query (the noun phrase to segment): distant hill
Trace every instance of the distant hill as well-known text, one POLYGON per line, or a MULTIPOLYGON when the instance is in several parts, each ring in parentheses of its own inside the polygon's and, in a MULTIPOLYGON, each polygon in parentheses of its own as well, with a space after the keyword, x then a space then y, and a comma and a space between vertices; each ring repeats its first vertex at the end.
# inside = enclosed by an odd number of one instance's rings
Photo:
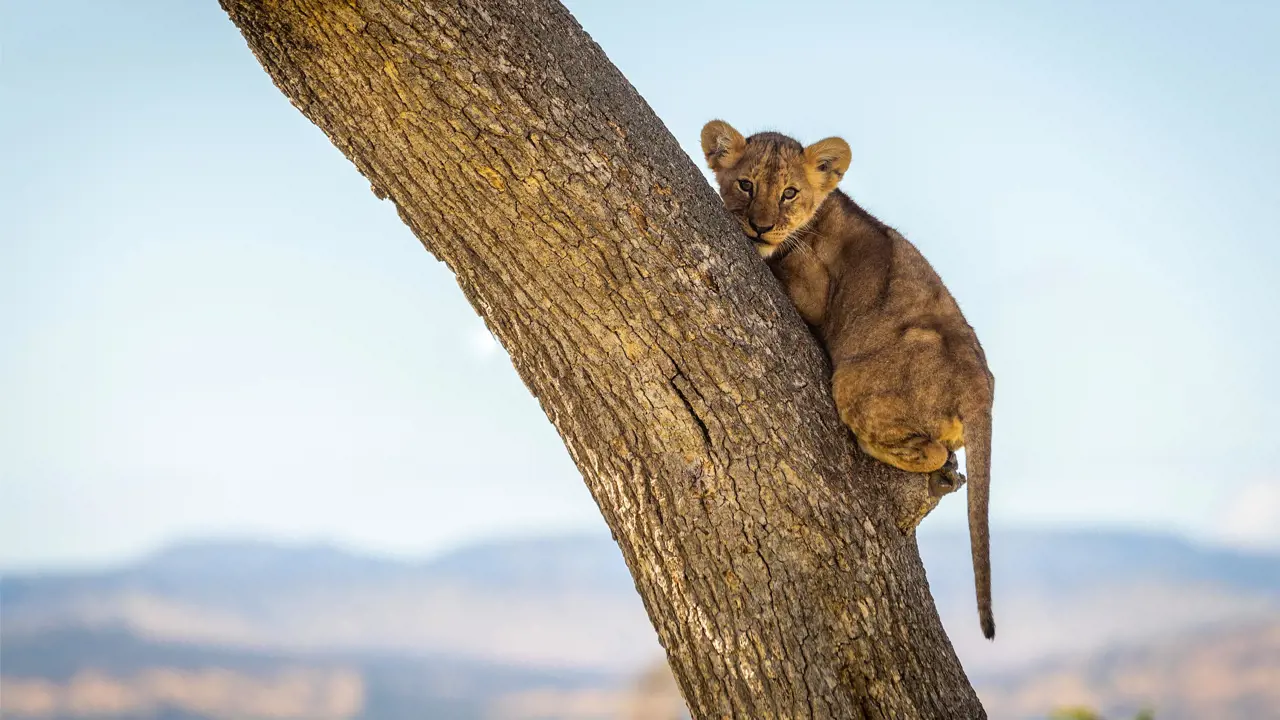
POLYGON ((1205 628, 1160 641, 1102 651, 1086 657, 1041 662, 1002 677, 990 676, 976 687, 992 720, 1038 717, 1052 706, 1077 705, 1095 708, 1109 718, 1133 718, 1141 708, 1152 708, 1158 720, 1280 720, 1280 617, 1205 628))
POLYGON ((0 612, 6 632, 19 633, 68 627, 123 628, 147 638, 288 651, 383 651, 444 653, 481 660, 538 666, 631 669, 661 654, 618 548, 610 539, 593 535, 478 544, 423 562, 366 557, 329 547, 235 542, 187 543, 164 550, 133 565, 108 572, 12 575, 0 578, 0 612))
MULTIPOLYGON (((240 653, 237 668, 291 659, 308 668, 352 668, 365 684, 405 672, 401 660, 443 659, 440 671, 470 663, 475 678, 502 668, 544 674, 539 681, 559 693, 576 692, 560 681, 578 672, 616 678, 636 673, 662 656, 617 546, 607 536, 585 535, 485 543, 419 562, 369 557, 330 547, 243 542, 197 542, 171 547, 129 566, 105 572, 11 575, 0 578, 0 627, 5 678, 33 662, 41 647, 59 647, 67 667, 38 671, 42 677, 84 670, 90 656, 58 645, 59 633, 84 633, 116 643, 143 643, 151 661, 179 667, 180 661, 154 654, 160 649, 197 646, 206 659, 216 652, 240 653), (387 658, 382 674, 370 672, 366 659, 387 658)), ((967 535, 924 534, 919 542, 941 615, 969 674, 997 706, 1019 712, 1051 692, 1032 689, 1054 672, 1087 673, 1109 653, 1130 651, 1133 664, 1151 668, 1161 652, 1191 653, 1181 638, 1214 627, 1264 627, 1280 613, 1280 556, 1210 548, 1176 538, 1137 533, 997 531, 992 542, 998 638, 993 644, 982 639, 976 623, 967 535)), ((1097 691, 1099 700, 1122 696, 1115 687, 1097 691)), ((604 702, 584 685, 586 706, 604 702)), ((131 657, 118 648, 108 657, 131 657)))
POLYGON ((492 718, 493 709, 512 699, 552 689, 560 693, 607 697, 617 703, 624 699, 630 677, 578 670, 541 670, 468 661, 452 657, 420 657, 366 653, 278 653, 143 640, 123 630, 61 629, 3 638, 3 677, 0 681, 0 715, 6 718, 134 718, 203 720, 260 717, 335 720, 360 717, 372 720, 477 720, 492 718))

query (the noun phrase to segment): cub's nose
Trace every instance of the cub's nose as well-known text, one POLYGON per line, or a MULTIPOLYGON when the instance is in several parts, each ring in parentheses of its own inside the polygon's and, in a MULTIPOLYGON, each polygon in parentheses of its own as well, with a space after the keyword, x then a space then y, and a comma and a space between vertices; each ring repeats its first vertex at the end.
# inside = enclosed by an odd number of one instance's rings
POLYGON ((763 227, 758 226, 754 221, 748 220, 750 226, 756 234, 756 237, 761 237, 773 228, 775 225, 771 225, 763 227))

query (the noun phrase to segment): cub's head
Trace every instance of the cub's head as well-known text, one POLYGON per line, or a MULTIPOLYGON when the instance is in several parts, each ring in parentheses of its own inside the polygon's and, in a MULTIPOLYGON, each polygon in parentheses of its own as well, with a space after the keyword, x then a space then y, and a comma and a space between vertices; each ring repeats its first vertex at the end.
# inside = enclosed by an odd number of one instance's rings
POLYGON ((792 138, 773 132, 759 133, 746 138, 724 121, 714 120, 705 125, 701 134, 702 150, 719 183, 719 192, 726 206, 735 216, 761 256, 768 257, 810 220, 828 194, 834 189, 849 166, 851 154, 848 144, 841 138, 831 137, 805 147, 792 138))

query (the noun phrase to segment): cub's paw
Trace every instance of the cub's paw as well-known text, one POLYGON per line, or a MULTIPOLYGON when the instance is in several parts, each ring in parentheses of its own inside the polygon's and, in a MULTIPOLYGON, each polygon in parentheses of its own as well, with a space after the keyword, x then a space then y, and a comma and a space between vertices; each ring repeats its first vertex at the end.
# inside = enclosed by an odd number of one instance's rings
POLYGON ((929 492, 934 497, 940 497, 960 489, 966 481, 966 477, 958 471, 958 464, 954 453, 949 453, 947 460, 943 467, 929 475, 929 492))

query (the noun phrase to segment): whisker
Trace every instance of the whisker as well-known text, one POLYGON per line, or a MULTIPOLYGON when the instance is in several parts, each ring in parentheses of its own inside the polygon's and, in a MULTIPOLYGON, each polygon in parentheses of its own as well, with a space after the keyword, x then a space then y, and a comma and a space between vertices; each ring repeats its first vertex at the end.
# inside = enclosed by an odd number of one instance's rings
POLYGON ((818 235, 813 227, 815 218, 811 218, 802 225, 793 230, 780 245, 778 251, 774 254, 783 254, 794 251, 799 252, 811 258, 816 256, 807 240, 818 235))

